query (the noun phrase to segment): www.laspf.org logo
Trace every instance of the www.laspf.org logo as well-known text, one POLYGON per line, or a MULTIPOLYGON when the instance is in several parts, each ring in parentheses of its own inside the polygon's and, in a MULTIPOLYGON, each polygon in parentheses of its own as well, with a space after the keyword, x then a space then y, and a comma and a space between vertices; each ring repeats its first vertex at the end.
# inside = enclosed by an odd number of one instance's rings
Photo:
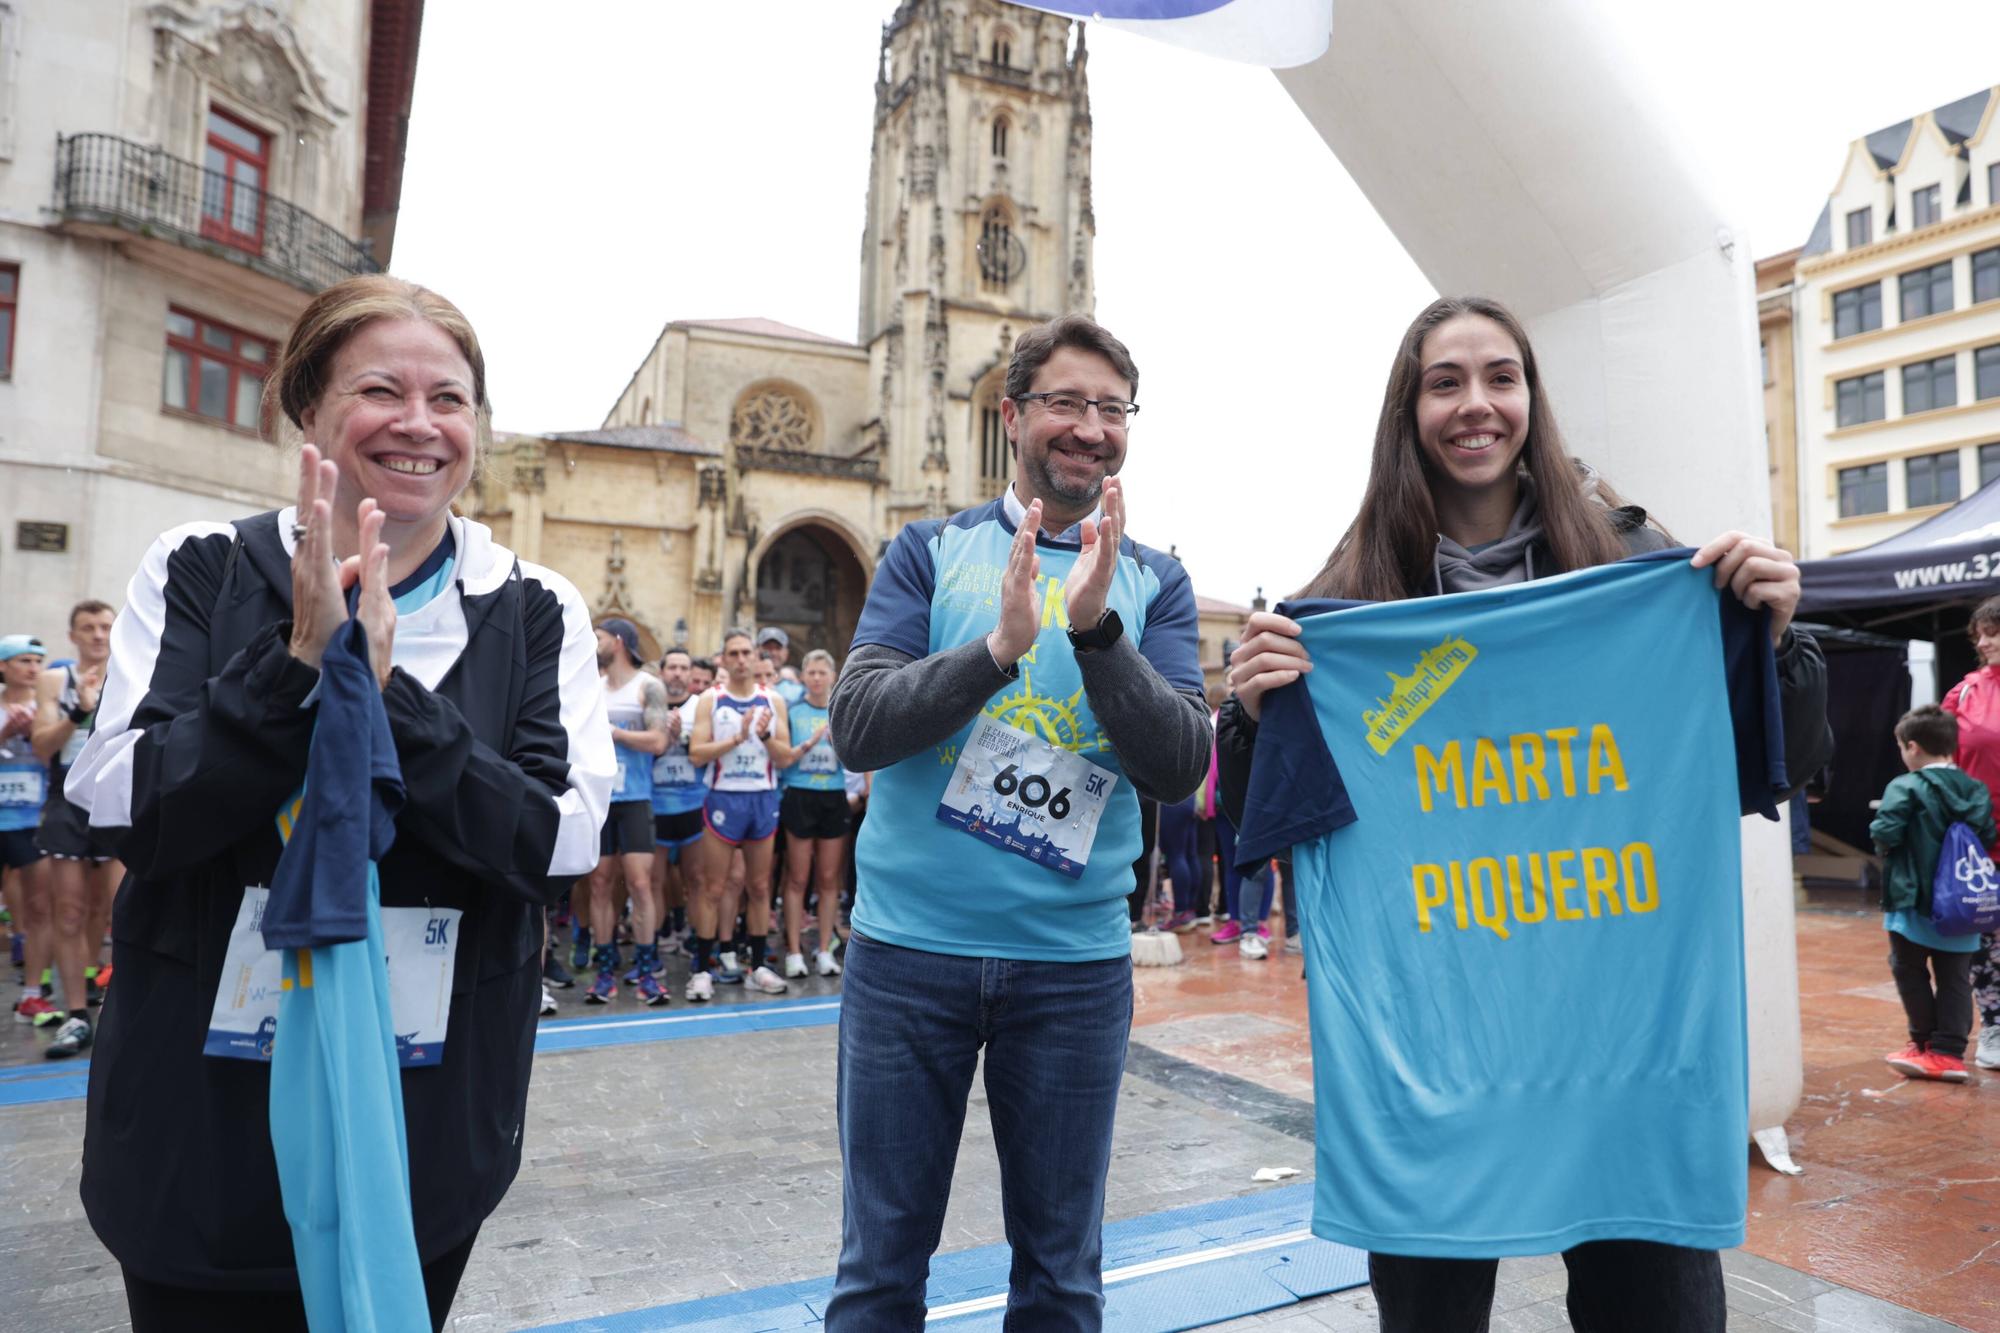
POLYGON ((1388 672, 1392 687, 1386 697, 1378 698, 1376 710, 1364 710, 1362 717, 1369 747, 1379 756, 1385 756, 1402 736, 1459 678, 1477 656, 1477 649, 1462 637, 1453 635, 1421 654, 1410 677, 1388 672))

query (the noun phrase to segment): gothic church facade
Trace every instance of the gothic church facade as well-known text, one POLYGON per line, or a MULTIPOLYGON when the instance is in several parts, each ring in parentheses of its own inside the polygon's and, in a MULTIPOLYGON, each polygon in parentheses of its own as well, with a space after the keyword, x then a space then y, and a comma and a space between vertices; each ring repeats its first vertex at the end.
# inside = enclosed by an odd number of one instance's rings
POLYGON ((682 641, 705 653, 731 624, 780 624, 793 636, 795 656, 821 646, 844 658, 873 568, 889 537, 910 519, 946 514, 996 496, 1011 477, 1011 457, 998 414, 1006 361, 1015 337, 1033 322, 1094 307, 1087 54, 1080 24, 993 0, 902 0, 884 31, 877 74, 872 156, 862 239, 858 338, 852 343, 761 318, 668 322, 597 430, 502 438, 473 504, 519 554, 565 572, 601 614, 624 614, 641 626, 649 650, 682 641))

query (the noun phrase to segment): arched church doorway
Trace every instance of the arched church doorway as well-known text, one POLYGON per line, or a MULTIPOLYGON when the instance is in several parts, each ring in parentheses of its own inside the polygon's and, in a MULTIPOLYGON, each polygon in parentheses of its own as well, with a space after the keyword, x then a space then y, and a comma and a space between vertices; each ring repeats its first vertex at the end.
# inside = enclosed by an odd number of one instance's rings
POLYGON ((791 661, 796 665, 808 650, 822 648, 844 662, 856 628, 867 585, 867 574, 843 537, 825 526, 807 523, 780 535, 761 558, 756 573, 756 625, 783 628, 791 638, 791 661))

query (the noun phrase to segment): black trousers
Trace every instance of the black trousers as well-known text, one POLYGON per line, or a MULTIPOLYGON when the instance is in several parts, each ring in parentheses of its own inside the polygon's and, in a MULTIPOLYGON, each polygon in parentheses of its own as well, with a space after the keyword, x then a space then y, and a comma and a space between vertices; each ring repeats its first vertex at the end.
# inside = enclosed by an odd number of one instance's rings
POLYGON ((1914 942, 1890 930, 1890 967, 1905 1011, 1911 1040, 1939 1053, 1962 1058, 1971 1029, 1973 1005, 1970 975, 1974 954, 1936 950, 1914 942))
MULTIPOLYGON (((1727 1321, 1719 1253, 1643 1241, 1596 1241, 1577 1246, 1562 1254, 1568 1273, 1567 1309, 1575 1333, 1723 1333, 1727 1321)), ((1382 1333, 1487 1333, 1495 1287, 1498 1260, 1440 1259, 1370 1254, 1369 1271, 1382 1333)))
MULTIPOLYGON (((298 1290, 237 1290, 186 1288, 151 1282, 127 1270, 124 1276, 133 1333, 185 1333, 189 1330, 211 1330, 215 1333, 309 1333, 302 1296, 298 1290)), ((476 1234, 422 1267, 433 1333, 441 1332, 476 1238, 476 1234)))

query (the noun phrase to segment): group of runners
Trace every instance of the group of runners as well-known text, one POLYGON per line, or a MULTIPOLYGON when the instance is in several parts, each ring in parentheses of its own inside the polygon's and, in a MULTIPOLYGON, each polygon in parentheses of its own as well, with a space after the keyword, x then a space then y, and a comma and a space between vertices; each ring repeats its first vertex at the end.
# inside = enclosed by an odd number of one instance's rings
POLYGON ((843 768, 829 735, 830 701, 839 666, 829 652, 813 650, 794 668, 789 635, 782 628, 731 629, 715 658, 697 658, 681 645, 648 662, 632 622, 612 616, 596 629, 598 663, 618 767, 596 868, 572 887, 566 913, 555 911, 544 959, 543 1014, 557 1012, 554 991, 583 983, 585 1004, 609 1004, 626 984, 646 1006, 667 1005, 671 994, 661 979, 669 955, 688 956, 687 1001, 711 1001, 717 985, 741 985, 754 994, 784 994, 796 978, 839 975, 840 919, 852 830, 867 799, 867 779, 843 768), (773 897, 781 896, 784 957, 776 968, 769 958, 773 897), (816 911, 813 957, 806 957, 806 911, 810 902, 816 911), (573 929, 565 968, 559 931, 566 918, 573 929), (632 943, 629 969, 621 950, 622 938, 632 943))
POLYGON ((43 1053, 54 1060, 75 1056, 93 1043, 92 1011, 111 982, 112 968, 99 965, 114 896, 123 871, 106 839, 63 795, 63 778, 88 737, 109 658, 114 610, 104 602, 86 599, 70 611, 68 637, 74 654, 56 660, 42 640, 25 632, 0 636, 0 874, 10 925, 11 960, 21 973, 20 995, 13 1008, 15 1022, 57 1029, 43 1053))

